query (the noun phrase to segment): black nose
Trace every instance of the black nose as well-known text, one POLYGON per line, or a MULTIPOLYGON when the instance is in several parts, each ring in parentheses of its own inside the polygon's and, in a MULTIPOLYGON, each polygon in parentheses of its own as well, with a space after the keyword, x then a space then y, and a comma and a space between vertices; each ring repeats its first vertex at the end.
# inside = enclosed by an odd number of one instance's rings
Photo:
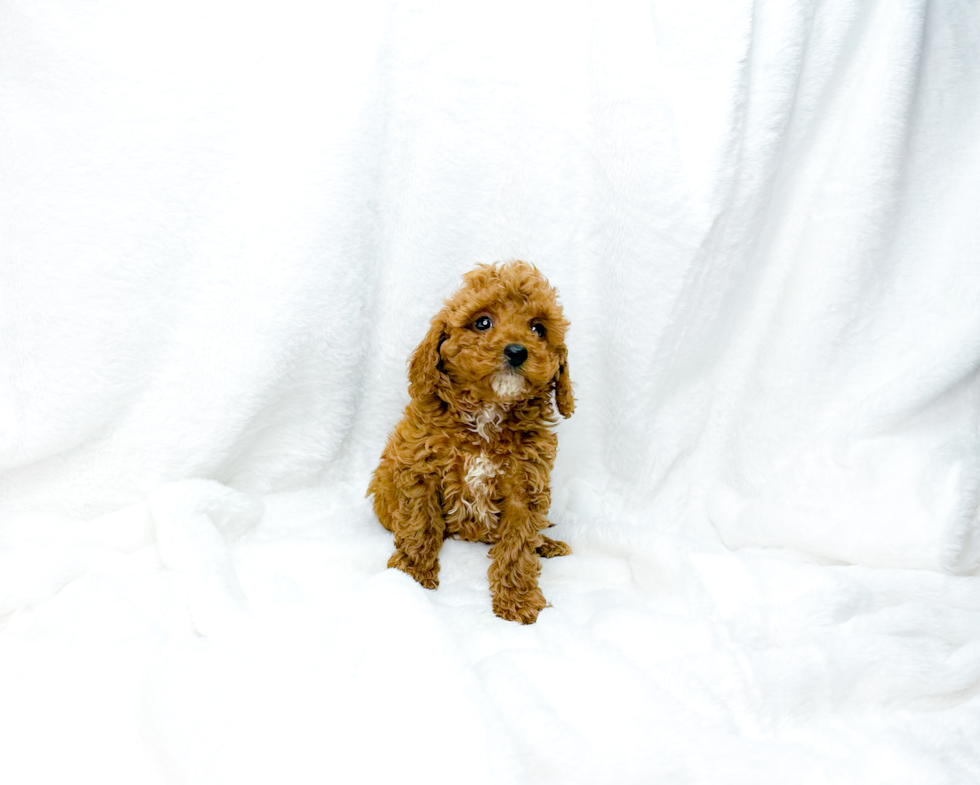
POLYGON ((527 358, 528 352, 524 346, 516 344, 510 344, 505 347, 504 352, 506 358, 511 367, 517 368, 523 364, 527 358))

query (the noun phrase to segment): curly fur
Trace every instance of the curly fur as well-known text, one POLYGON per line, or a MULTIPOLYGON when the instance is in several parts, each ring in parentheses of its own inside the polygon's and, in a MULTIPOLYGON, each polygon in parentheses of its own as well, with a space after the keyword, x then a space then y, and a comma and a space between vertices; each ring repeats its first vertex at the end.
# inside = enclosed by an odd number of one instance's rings
POLYGON ((409 360, 410 404, 390 437, 368 488, 379 521, 394 534, 395 550, 387 566, 405 571, 426 588, 438 587, 438 556, 443 540, 449 537, 491 544, 488 575, 495 613, 505 619, 533 624, 546 602, 538 586, 541 558, 570 554, 569 546, 544 536, 550 502, 550 477, 558 442, 550 428, 555 422, 552 394, 559 413, 566 418, 575 410, 564 340, 567 326, 554 290, 536 268, 523 262, 510 263, 479 266, 463 277, 463 285, 432 320, 429 331, 409 360), (528 356, 517 368, 509 362, 504 349, 523 346, 528 356), (476 324, 485 316, 493 325, 481 331, 476 324))

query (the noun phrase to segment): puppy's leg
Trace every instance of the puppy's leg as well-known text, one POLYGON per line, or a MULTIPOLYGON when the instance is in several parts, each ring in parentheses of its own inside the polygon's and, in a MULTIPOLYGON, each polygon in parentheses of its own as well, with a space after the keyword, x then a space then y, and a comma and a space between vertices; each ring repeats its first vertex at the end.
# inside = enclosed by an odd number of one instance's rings
POLYGON ((527 624, 535 622, 539 613, 547 604, 538 586, 538 579, 541 569, 539 556, 535 548, 538 539, 537 518, 529 509, 526 502, 507 496, 499 524, 499 539, 490 549, 489 556, 493 561, 488 573, 495 614, 502 618, 527 624))
MULTIPOLYGON (((546 515, 550 507, 550 487, 547 482, 547 473, 545 477, 546 481, 539 490, 529 492, 529 507, 532 513, 537 515, 537 531, 553 527, 552 523, 548 522, 546 515)), ((545 558, 549 558, 571 554, 571 549, 566 543, 552 539, 542 534, 538 534, 534 544, 535 549, 539 555, 545 558)))
POLYGON ((394 534, 395 551, 388 561, 388 567, 404 571, 424 587, 430 589, 438 588, 438 556, 444 537, 445 525, 436 488, 431 483, 418 483, 402 498, 398 508, 397 521, 390 527, 394 534))
POLYGON ((571 548, 559 540, 554 540, 542 534, 537 534, 543 529, 549 529, 556 524, 548 522, 548 510, 551 506, 551 488, 547 481, 551 470, 550 462, 544 471, 545 482, 536 490, 528 488, 528 508, 536 520, 534 546, 539 556, 549 559, 555 556, 566 556, 572 552, 571 548))
POLYGON ((545 558, 549 558, 571 554, 572 550, 566 543, 552 539, 543 535, 539 535, 539 542, 536 547, 536 552, 541 556, 545 558))

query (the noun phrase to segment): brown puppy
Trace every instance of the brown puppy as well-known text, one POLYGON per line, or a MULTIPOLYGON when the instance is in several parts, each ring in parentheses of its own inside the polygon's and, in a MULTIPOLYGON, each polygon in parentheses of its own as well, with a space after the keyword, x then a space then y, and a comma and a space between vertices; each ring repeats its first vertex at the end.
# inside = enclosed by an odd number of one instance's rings
POLYGON ((505 619, 533 624, 546 602, 538 586, 540 558, 570 554, 569 546, 544 536, 550 502, 549 480, 558 440, 548 427, 555 423, 552 392, 560 415, 569 417, 574 409, 564 338, 567 325, 553 289, 536 268, 521 261, 495 265, 481 265, 463 277, 463 285, 432 320, 428 334, 409 359, 410 404, 389 439, 368 489, 380 522, 394 534, 395 550, 387 565, 402 570, 430 590, 438 587, 438 556, 444 537, 490 543, 489 579, 495 614, 505 619))

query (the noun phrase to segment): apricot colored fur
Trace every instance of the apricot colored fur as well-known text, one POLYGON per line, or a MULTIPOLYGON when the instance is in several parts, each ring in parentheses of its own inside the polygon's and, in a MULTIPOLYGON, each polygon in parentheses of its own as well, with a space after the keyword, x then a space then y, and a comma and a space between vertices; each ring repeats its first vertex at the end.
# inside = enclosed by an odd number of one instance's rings
POLYGON ((556 300, 556 292, 533 266, 520 262, 481 266, 463 276, 463 285, 432 320, 429 332, 409 359, 410 404, 390 437, 368 488, 379 521, 394 534, 395 550, 387 565, 404 571, 428 589, 438 586, 438 556, 443 540, 449 537, 491 544, 488 574, 495 614, 505 619, 532 624, 547 603, 538 586, 541 558, 570 554, 569 546, 544 536, 550 502, 550 477, 558 441, 549 428, 556 422, 552 394, 560 414, 569 418, 574 408, 564 337, 568 325, 556 300), (524 346, 528 358, 514 369, 503 352, 507 346, 524 346), (482 332, 475 325, 485 315, 493 324, 482 332))

